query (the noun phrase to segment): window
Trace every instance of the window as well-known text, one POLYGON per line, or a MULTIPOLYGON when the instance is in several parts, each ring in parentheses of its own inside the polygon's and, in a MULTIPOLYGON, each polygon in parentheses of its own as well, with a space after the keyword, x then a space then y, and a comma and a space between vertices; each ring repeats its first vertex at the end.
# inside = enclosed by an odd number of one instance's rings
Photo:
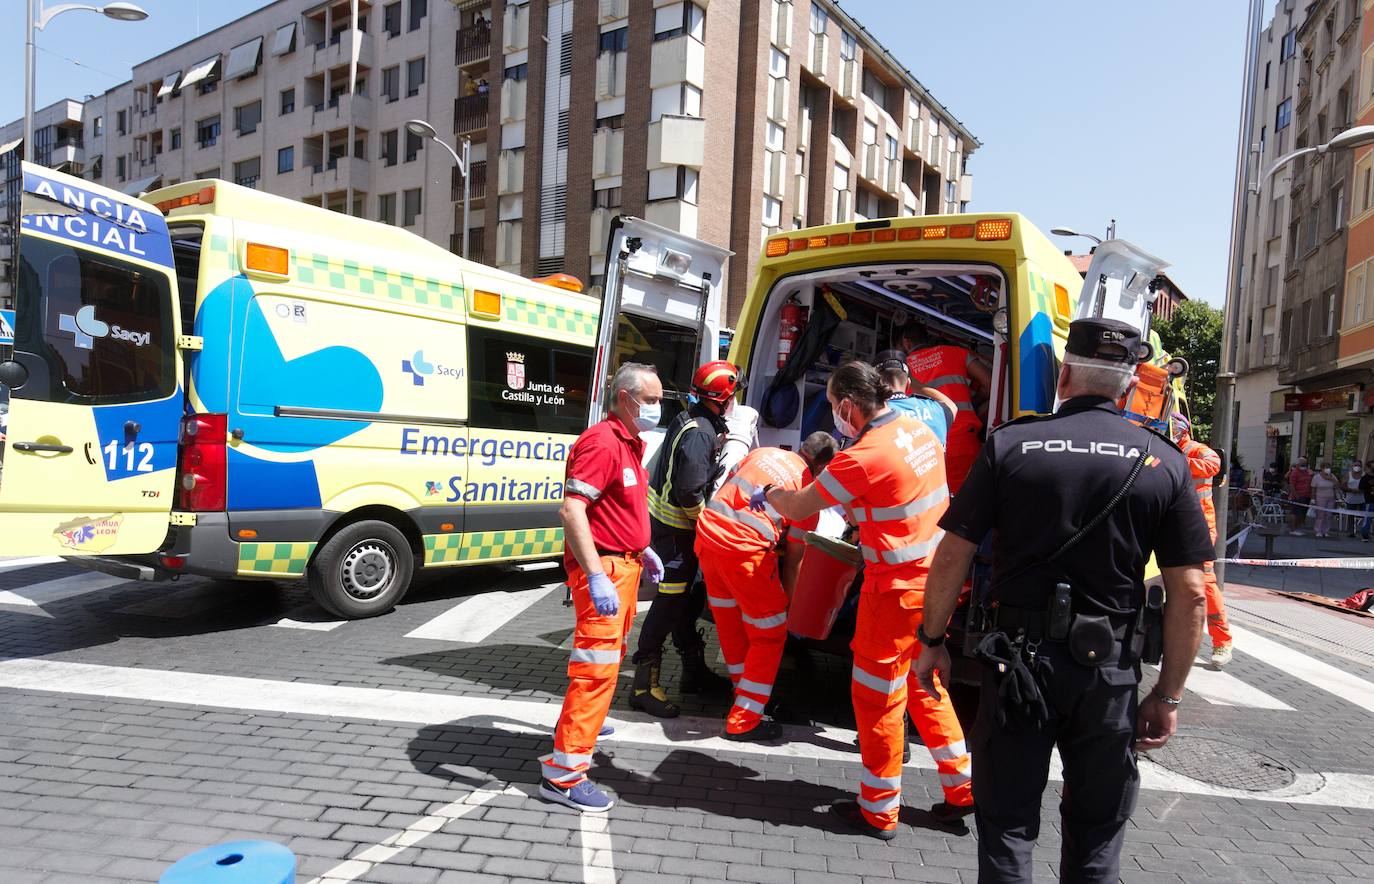
POLYGON ((679 199, 692 204, 697 204, 697 194, 698 174, 697 170, 679 166, 649 170, 648 198, 649 201, 668 199, 679 199))
MULTIPOLYGON (((470 380, 468 395, 471 425, 478 427, 530 431, 548 434, 575 434, 585 427, 588 402, 588 382, 593 370, 593 351, 591 347, 480 329, 474 326, 468 329, 470 380), (510 390, 549 390, 539 395, 510 396, 510 390), (512 371, 512 364, 523 367, 521 372, 512 371)), ((531 457, 527 442, 518 441, 514 457, 531 457)), ((655 347, 657 353, 667 352, 655 347)))
POLYGON ((262 104, 260 100, 235 108, 235 127, 239 136, 250 134, 256 131, 262 117, 262 104))
POLYGON ((1279 236, 1281 230, 1280 223, 1283 216, 1283 209, 1284 201, 1282 197, 1275 199, 1271 206, 1271 218, 1270 231, 1269 236, 1274 237, 1279 236))
POLYGON ((381 132, 380 141, 380 156, 386 166, 393 166, 397 164, 398 144, 398 129, 381 132))
POLYGON ((182 148, 182 130, 178 127, 170 130, 169 135, 169 150, 176 150, 182 148))
POLYGON ((393 66, 382 70, 382 83, 381 94, 389 104, 399 99, 400 77, 399 66, 393 66))
POLYGON ((812 34, 823 34, 825 33, 829 18, 828 13, 818 3, 812 2, 811 7, 810 23, 809 27, 812 34))
POLYGON ((606 117, 598 118, 595 127, 597 129, 614 129, 618 130, 624 128, 624 115, 620 114, 606 117))
POLYGON ((898 141, 895 137, 888 135, 885 140, 885 156, 888 160, 893 161, 897 160, 899 156, 899 145, 898 141))
POLYGON ((119 182, 125 181, 127 176, 126 157, 122 155, 116 158, 116 175, 119 182))
POLYGON ((95 116, 93 120, 92 131, 93 136, 101 136, 103 133, 103 116, 95 116))
POLYGON ((778 228, 781 224, 781 218, 782 204, 781 200, 765 195, 762 199, 762 225, 766 228, 778 228))
POLYGON ((127 129, 128 111, 122 109, 117 111, 117 134, 121 136, 127 134, 127 129))
POLYGON ((946 201, 953 203, 957 198, 957 186, 955 181, 951 180, 946 182, 946 201))
POLYGON ((1278 105, 1276 109, 1276 122, 1275 126, 1276 132, 1282 131, 1291 123, 1292 103, 1292 99, 1288 98, 1278 105))
POLYGON ((628 27, 623 27, 601 33, 598 53, 615 52, 627 52, 627 46, 628 27))
POLYGON ((421 57, 407 62, 407 96, 412 97, 418 95, 420 88, 425 83, 425 58, 421 57))
POLYGON ((613 187, 593 191, 592 205, 594 209, 613 209, 620 208, 622 204, 622 187, 613 187))
POLYGON ((427 13, 427 0, 410 0, 408 30, 413 31, 418 30, 427 13))
POLYGON ((394 2, 386 5, 383 10, 383 29, 389 37, 397 37, 401 32, 401 8, 402 4, 399 2, 394 2))
POLYGON ((842 60, 851 61, 856 58, 857 50, 857 40, 855 36, 844 30, 841 30, 840 51, 840 56, 842 60))
POLYGON ((376 220, 388 224, 394 225, 396 222, 396 193, 378 194, 378 211, 376 220))
POLYGON ((1281 64, 1296 53, 1296 28, 1286 33, 1282 39, 1280 57, 1281 64))
POLYGON ((216 145, 220 132, 220 117, 217 115, 197 121, 197 142, 201 149, 216 145))
POLYGON ((423 138, 407 130, 405 144, 405 153, 404 162, 411 162, 416 159, 420 150, 423 146, 424 140, 423 138))
POLYGON ((203 96, 212 93, 217 90, 218 80, 212 76, 200 81, 197 87, 199 95, 203 96))
POLYGON ((103 177, 103 156, 98 155, 93 158, 91 165, 90 174, 91 179, 97 181, 103 177))
POLYGON ((1326 311, 1325 336, 1329 337, 1335 335, 1336 325, 1336 294, 1334 290, 1329 292, 1325 295, 1326 311))
POLYGON ((704 40, 704 10, 691 2, 679 2, 660 7, 655 10, 655 32, 653 38, 655 42, 672 39, 687 34, 699 40, 704 40))
POLYGON ((521 64, 505 68, 503 72, 503 79, 516 82, 523 81, 526 79, 528 66, 525 62, 521 64))
POLYGON ((1344 187, 1343 183, 1333 188, 1330 195, 1330 229, 1334 232, 1340 230, 1345 224, 1344 187))
POLYGON ((255 188, 260 178, 261 172, 261 162, 259 156, 251 159, 234 163, 233 170, 235 183, 245 187, 255 188))
POLYGON ((294 167, 294 146, 287 146, 289 147, 280 148, 277 153, 277 169, 278 175, 292 171, 294 167))
POLYGON ((1271 62, 1266 62, 1265 64, 1264 81, 1263 88, 1268 89, 1270 85, 1270 76, 1271 62))
POLYGON ((280 94, 280 115, 286 115, 294 112, 295 106, 295 88, 282 90, 280 94))
POLYGON ((403 196, 402 216, 403 214, 402 226, 413 227, 421 210, 421 200, 422 190, 417 188, 404 191, 403 196))

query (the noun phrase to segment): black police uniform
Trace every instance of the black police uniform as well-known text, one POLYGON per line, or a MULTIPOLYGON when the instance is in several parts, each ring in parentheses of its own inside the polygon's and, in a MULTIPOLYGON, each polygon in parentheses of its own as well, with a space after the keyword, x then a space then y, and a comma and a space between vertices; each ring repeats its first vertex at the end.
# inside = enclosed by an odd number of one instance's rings
POLYGON ((1210 540, 1184 456, 1169 440, 1124 420, 1114 402, 1094 396, 1068 400, 1056 415, 1015 420, 993 433, 939 525, 974 544, 993 531, 993 609, 1041 637, 1026 644, 1027 654, 1048 708, 1048 721, 1040 730, 1013 722, 997 724, 997 673, 985 667, 980 713, 972 731, 973 786, 980 843, 980 883, 1031 881, 1032 848, 1038 836, 1042 794, 1047 782, 1051 749, 1057 745, 1064 765, 1061 874, 1062 881, 1116 881, 1124 827, 1134 808, 1140 783, 1133 746, 1141 662, 1131 640, 1144 596, 1143 573, 1152 551, 1161 567, 1193 565, 1213 558, 1210 540), (1041 628, 1057 582, 1071 585, 1074 614, 1105 615, 1112 628, 1111 650, 1095 666, 1075 662, 1068 642, 1049 639, 1041 628), (1148 441, 1149 457, 1127 495, 1105 520, 1051 564, 1044 560, 1097 515, 1122 486, 1148 441))

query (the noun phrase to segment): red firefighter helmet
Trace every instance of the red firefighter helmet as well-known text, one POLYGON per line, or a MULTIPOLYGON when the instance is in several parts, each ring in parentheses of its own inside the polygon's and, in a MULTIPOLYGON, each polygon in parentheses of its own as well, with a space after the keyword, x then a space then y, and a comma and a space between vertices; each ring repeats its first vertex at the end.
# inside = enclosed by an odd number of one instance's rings
POLYGON ((738 387, 739 375, 738 368, 726 360, 716 360, 704 364, 697 369, 692 378, 692 391, 702 399, 711 401, 719 405, 724 405, 735 393, 738 387))

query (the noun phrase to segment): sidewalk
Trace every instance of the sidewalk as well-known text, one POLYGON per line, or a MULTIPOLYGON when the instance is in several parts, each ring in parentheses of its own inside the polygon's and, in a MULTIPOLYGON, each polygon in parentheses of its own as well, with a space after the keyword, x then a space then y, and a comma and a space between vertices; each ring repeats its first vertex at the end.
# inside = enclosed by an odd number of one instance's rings
MULTIPOLYGON (((1362 589, 1374 586, 1374 569, 1347 569, 1227 565, 1225 571, 1228 592, 1233 583, 1288 592, 1306 592, 1331 598, 1343 599, 1362 589)), ((1374 542, 1335 536, 1319 539, 1312 536, 1310 521, 1301 535, 1282 534, 1274 538, 1273 559, 1336 558, 1374 558, 1374 542)), ((1242 551, 1230 550, 1230 556, 1236 558, 1265 558, 1265 539, 1256 527, 1249 535, 1242 551)))

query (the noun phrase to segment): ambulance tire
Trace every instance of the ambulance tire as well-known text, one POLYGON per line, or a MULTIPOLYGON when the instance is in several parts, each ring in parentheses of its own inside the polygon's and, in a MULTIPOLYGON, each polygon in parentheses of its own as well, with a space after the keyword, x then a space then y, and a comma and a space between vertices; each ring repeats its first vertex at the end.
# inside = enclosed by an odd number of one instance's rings
POLYGON ((390 523, 368 519, 341 529, 318 550, 307 569, 307 580, 312 596, 319 605, 334 615, 348 619, 360 619, 380 615, 391 611, 409 587, 414 570, 415 556, 405 536, 390 523))

